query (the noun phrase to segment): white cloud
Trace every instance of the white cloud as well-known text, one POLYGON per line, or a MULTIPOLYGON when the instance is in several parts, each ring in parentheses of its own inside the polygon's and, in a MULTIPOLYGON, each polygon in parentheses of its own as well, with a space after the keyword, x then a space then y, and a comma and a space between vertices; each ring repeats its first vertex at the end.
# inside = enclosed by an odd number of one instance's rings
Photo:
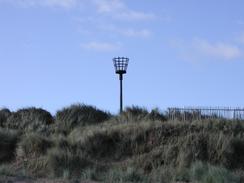
POLYGON ((77 4, 77 0, 44 0, 43 2, 47 1, 46 2, 46 5, 49 6, 58 6, 66 8, 70 8, 75 6, 77 4))
POLYGON ((142 38, 150 37, 151 35, 151 31, 150 31, 146 29, 139 30, 129 29, 123 29, 125 30, 121 30, 121 34, 122 34, 129 37, 144 37, 142 38))
POLYGON ((122 35, 127 37, 131 37, 146 38, 150 37, 152 34, 152 32, 150 30, 146 29, 142 29, 126 28, 120 28, 113 25, 106 25, 108 26, 100 25, 102 26, 98 26, 98 29, 105 31, 107 31, 113 33, 122 35))
POLYGON ((113 44, 115 43, 101 42, 92 41, 92 42, 85 43, 81 44, 81 47, 84 49, 94 51, 108 52, 115 51, 119 50, 121 48, 121 44, 117 43, 113 44))
POLYGON ((97 8, 97 11, 101 13, 108 13, 123 9, 125 9, 126 8, 124 4, 119 0, 93 0, 93 1, 97 8))
POLYGON ((147 13, 140 11, 136 11, 131 9, 121 0, 0 0, 0 3, 10 3, 16 5, 20 5, 25 7, 38 6, 54 7, 69 8, 73 8, 78 6, 76 5, 85 4, 87 7, 89 4, 93 4, 93 7, 97 13, 111 16, 113 18, 124 20, 150 20, 155 18, 156 16, 155 15, 151 13, 147 13))
POLYGON ((0 0, 0 3, 10 3, 14 5, 19 5, 24 7, 41 6, 53 7, 70 8, 75 7, 79 0, 0 0))
POLYGON ((128 10, 120 13, 116 13, 115 16, 116 17, 119 19, 126 20, 137 20, 141 21, 152 20, 156 18, 156 15, 152 14, 153 13, 149 13, 141 12, 132 10, 128 10))
POLYGON ((226 43, 219 42, 217 43, 211 43, 206 40, 202 39, 195 39, 193 43, 193 47, 201 53, 207 56, 213 57, 221 59, 230 60, 239 58, 242 54, 240 49, 238 46, 226 43))
POLYGON ((129 21, 136 20, 150 20, 155 18, 156 17, 154 14, 150 13, 146 13, 141 11, 137 11, 133 10, 128 7, 120 0, 93 0, 94 5, 95 4, 98 13, 111 15, 114 18, 124 20, 131 20, 129 21))
POLYGON ((205 39, 201 39, 197 38, 190 41, 182 40, 175 40, 171 41, 171 46, 177 49, 179 53, 180 57, 181 57, 189 61, 193 61, 212 60, 218 60, 222 61, 227 60, 235 60, 243 57, 243 51, 238 45, 222 42, 211 42, 205 39))

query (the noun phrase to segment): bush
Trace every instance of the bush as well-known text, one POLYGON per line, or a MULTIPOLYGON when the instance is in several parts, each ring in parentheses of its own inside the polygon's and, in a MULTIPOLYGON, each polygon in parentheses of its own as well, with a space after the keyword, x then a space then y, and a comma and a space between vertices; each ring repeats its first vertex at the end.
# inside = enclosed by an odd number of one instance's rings
POLYGON ((1 128, 0 129, 0 163, 4 162, 8 162, 15 158, 15 151, 18 139, 18 135, 17 132, 13 131, 5 130, 1 128))
POLYGON ((11 114, 11 111, 8 109, 3 109, 1 110, 0 111, 0 127, 4 127, 6 122, 8 118, 11 114))
POLYGON ((6 126, 8 128, 14 129, 18 129, 32 131, 37 131, 45 133, 47 133, 48 129, 48 125, 52 124, 54 121, 52 115, 48 112, 42 109, 32 108, 26 108, 28 109, 23 109, 19 110, 16 112, 11 114, 11 116, 7 119, 6 126))
POLYGON ((58 132, 68 133, 69 132, 74 128, 78 126, 83 126, 97 124, 101 123, 109 119, 111 116, 109 113, 105 112, 94 107, 93 106, 83 105, 77 104, 79 105, 73 105, 67 108, 62 109, 62 110, 57 112, 56 116, 57 128, 56 128, 58 132))

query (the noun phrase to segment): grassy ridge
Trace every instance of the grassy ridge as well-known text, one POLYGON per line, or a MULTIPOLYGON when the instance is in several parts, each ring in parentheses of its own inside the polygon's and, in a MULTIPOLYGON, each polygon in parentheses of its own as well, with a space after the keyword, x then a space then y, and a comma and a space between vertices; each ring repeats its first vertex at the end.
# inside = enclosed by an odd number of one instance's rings
POLYGON ((242 121, 218 120, 209 120, 188 122, 174 121, 169 121, 166 115, 157 109, 151 111, 138 107, 127 108, 121 115, 116 116, 92 106, 82 105, 73 105, 58 111, 54 117, 45 110, 33 108, 23 109, 16 112, 11 112, 6 109, 0 111, 0 175, 22 175, 34 178, 45 177, 84 180, 92 180, 100 182, 162 182, 169 183, 174 181, 197 182, 203 183, 242 182, 244 169, 244 126, 242 121))

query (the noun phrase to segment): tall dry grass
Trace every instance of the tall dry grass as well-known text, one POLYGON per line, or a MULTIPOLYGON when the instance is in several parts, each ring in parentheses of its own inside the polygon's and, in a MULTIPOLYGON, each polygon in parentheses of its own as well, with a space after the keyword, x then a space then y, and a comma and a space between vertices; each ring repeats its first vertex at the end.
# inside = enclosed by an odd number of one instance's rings
POLYGON ((4 129, 0 130, 0 163, 5 166, 6 163, 12 164, 14 168, 17 163, 16 169, 21 170, 30 176, 37 177, 59 177, 69 179, 75 178, 80 180, 89 179, 104 182, 165 182, 169 183, 176 180, 187 181, 199 181, 205 183, 205 179, 213 183, 218 183, 226 179, 235 183, 236 180, 241 180, 244 170, 244 123, 240 121, 218 119, 187 122, 177 121, 169 121, 164 113, 157 110, 148 111, 144 108, 136 107, 127 108, 121 115, 112 115, 105 111, 100 110, 92 106, 88 106, 83 105, 73 105, 58 111, 54 118, 51 114, 44 110, 32 108, 21 110, 14 112, 6 111, 2 118, 4 129), (200 177, 201 171, 203 171, 203 176, 208 178, 195 178, 198 173, 200 177), (223 178, 214 179, 215 175, 223 178), (15 129, 14 131, 8 129, 15 129))

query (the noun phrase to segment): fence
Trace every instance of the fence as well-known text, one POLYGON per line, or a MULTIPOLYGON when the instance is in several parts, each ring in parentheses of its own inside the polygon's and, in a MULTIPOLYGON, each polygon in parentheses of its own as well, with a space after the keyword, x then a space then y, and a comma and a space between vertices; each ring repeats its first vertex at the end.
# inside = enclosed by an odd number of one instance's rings
POLYGON ((181 121, 192 120, 211 119, 227 119, 240 120, 244 120, 244 108, 229 108, 231 107, 222 108, 218 107, 214 108, 209 107, 211 108, 168 108, 168 115, 169 119, 174 120, 183 120, 181 121))

